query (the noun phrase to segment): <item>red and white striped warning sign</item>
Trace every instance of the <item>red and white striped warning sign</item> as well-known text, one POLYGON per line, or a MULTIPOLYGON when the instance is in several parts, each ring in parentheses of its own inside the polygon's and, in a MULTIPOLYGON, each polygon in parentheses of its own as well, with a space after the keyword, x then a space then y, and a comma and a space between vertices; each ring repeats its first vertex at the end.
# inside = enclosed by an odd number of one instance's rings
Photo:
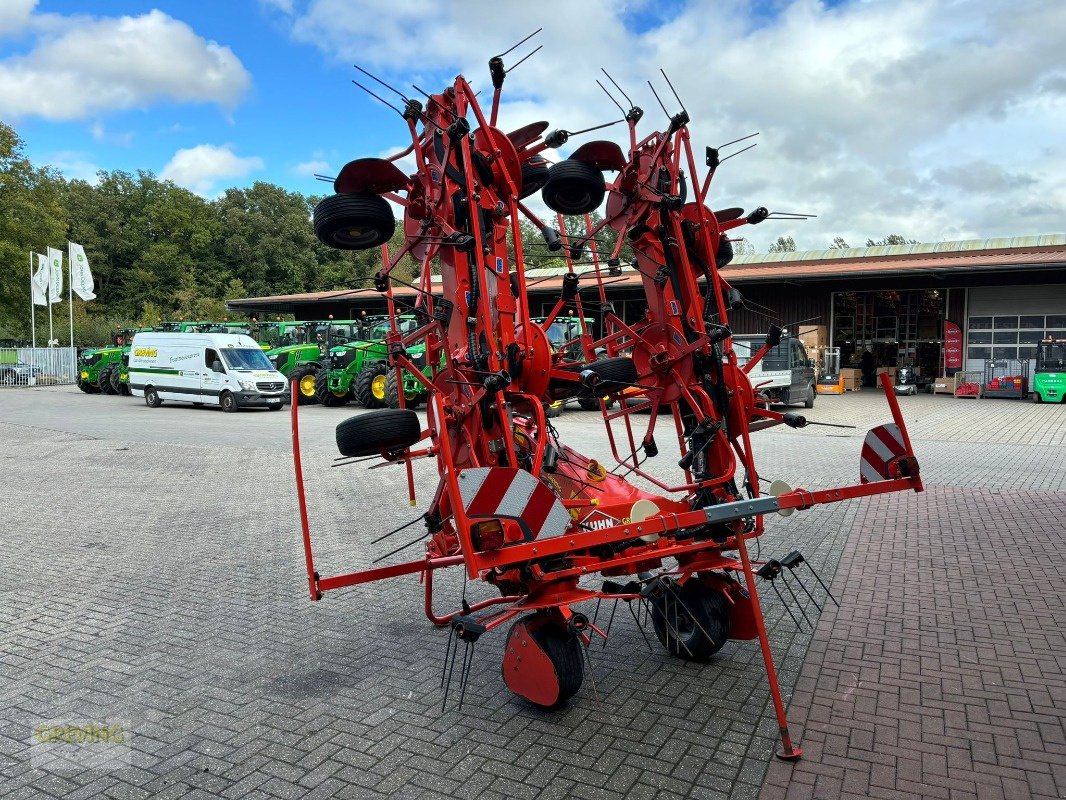
POLYGON ((894 460, 906 454, 906 449, 900 429, 895 423, 889 423, 871 429, 866 436, 860 455, 860 483, 875 482, 890 479, 889 464, 894 460))
POLYGON ((461 499, 467 516, 471 518, 506 518, 516 520, 524 530, 527 540, 558 535, 565 532, 572 518, 551 488, 528 472, 515 468, 485 467, 461 470, 458 476, 461 499))

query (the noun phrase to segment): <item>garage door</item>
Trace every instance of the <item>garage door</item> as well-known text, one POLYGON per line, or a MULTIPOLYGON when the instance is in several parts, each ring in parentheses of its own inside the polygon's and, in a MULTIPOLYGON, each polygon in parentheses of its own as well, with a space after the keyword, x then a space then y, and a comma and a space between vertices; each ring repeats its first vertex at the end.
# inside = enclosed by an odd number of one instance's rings
POLYGON ((1034 286, 981 287, 968 289, 967 352, 967 370, 983 370, 985 359, 1010 360, 1028 360, 1030 375, 1035 366, 1036 344, 1045 337, 1066 338, 1066 283, 1034 286))

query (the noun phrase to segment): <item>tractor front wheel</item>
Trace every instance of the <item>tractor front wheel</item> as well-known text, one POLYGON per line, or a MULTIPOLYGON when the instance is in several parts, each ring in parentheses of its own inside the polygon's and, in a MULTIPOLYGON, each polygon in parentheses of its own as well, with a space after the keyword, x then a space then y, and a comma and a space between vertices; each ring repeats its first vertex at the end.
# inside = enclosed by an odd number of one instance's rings
POLYGON ((98 375, 97 384, 100 391, 105 394, 112 395, 118 393, 112 388, 111 379, 111 374, 115 369, 115 365, 109 365, 104 367, 98 375))
POLYGON ((99 389, 95 386, 87 381, 79 378, 77 384, 78 387, 83 393, 90 394, 99 392, 99 389))
POLYGON ((292 375, 292 380, 296 382, 295 392, 299 405, 305 405, 314 404, 318 402, 316 391, 316 379, 319 368, 313 365, 306 365, 295 370, 292 375))
POLYGON ((315 375, 315 395, 318 402, 327 407, 334 407, 346 405, 350 400, 348 392, 337 393, 329 388, 329 370, 319 370, 315 375))
POLYGON ((387 404, 387 366, 381 362, 365 365, 357 377, 354 386, 354 393, 357 400, 363 407, 371 409, 384 408, 387 404))
POLYGON ((117 366, 111 369, 109 380, 110 385, 113 394, 127 396, 130 394, 128 383, 121 382, 121 368, 117 366))

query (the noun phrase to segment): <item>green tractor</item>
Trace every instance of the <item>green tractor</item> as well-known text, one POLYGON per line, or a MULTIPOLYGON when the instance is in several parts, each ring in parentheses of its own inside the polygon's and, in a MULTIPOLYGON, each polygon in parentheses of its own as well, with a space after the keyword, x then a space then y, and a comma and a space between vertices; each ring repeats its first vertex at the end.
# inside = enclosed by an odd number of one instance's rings
MULTIPOLYGON (((596 323, 593 319, 568 316, 557 316, 545 330, 550 347, 557 358, 563 361, 584 362, 585 357, 581 339, 586 336, 596 323)), ((588 395, 579 395, 573 398, 583 410, 600 410, 600 398, 588 395)), ((568 401, 556 401, 546 406, 546 412, 549 417, 559 417, 568 401)), ((534 322, 543 325, 547 318, 534 318, 534 322)), ((613 400, 605 399, 609 408, 614 404, 613 400)), ((605 356, 606 352, 598 352, 597 357, 605 356)))
POLYGON ((1044 340, 1038 345, 1035 371, 1032 382, 1033 401, 1038 403, 1042 402, 1059 403, 1066 402, 1066 339, 1053 340, 1049 338, 1044 340))
POLYGON ((316 387, 319 374, 329 370, 325 366, 329 360, 326 354, 336 349, 345 347, 345 343, 364 339, 381 318, 376 317, 359 320, 339 320, 278 323, 277 333, 266 341, 273 346, 265 352, 275 366, 288 380, 297 382, 296 396, 300 405, 324 402, 328 405, 337 405, 333 397, 323 401, 316 387))
MULTIPOLYGON (((374 324, 364 331, 363 339, 330 348, 327 367, 316 374, 316 396, 321 405, 332 406, 344 405, 353 400, 367 408, 399 407, 400 384, 397 379, 397 371, 389 367, 387 337, 391 329, 389 318, 377 318, 374 324)), ((405 373, 401 382, 407 408, 416 407, 426 393, 424 387, 412 376, 405 373)), ((404 315, 397 318, 397 325, 401 335, 407 335, 419 327, 418 319, 413 315, 404 315)), ((417 345, 408 349, 408 357, 428 375, 424 345, 417 345)))
POLYGON ((128 395, 128 362, 130 346, 135 332, 153 330, 149 328, 119 330, 113 337, 111 346, 100 348, 90 348, 82 351, 78 357, 78 388, 85 393, 101 393, 113 395, 128 395))

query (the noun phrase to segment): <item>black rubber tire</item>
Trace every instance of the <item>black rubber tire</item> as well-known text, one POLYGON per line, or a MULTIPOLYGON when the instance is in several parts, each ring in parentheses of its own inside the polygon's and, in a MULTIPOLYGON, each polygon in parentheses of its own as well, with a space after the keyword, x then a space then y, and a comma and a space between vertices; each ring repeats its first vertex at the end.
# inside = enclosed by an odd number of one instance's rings
POLYGON ((343 250, 364 250, 379 246, 389 241, 395 230, 395 218, 390 204, 378 195, 366 193, 333 194, 319 202, 313 213, 315 235, 324 245, 343 250))
POLYGON ((158 408, 163 402, 154 387, 149 386, 144 389, 144 397, 146 405, 151 408, 158 408))
POLYGON ((219 403, 223 412, 228 413, 233 413, 237 411, 238 407, 236 399, 232 392, 227 391, 223 391, 219 398, 219 403))
POLYGON ((122 371, 120 366, 116 366, 111 370, 109 382, 114 395, 127 396, 130 394, 128 384, 121 381, 121 373, 122 371))
MULTIPOLYGON (((554 666, 560 689, 559 699, 549 706, 530 702, 534 706, 547 710, 553 710, 562 707, 580 688, 583 682, 584 661, 580 643, 576 635, 572 634, 564 625, 551 622, 541 625, 531 632, 531 636, 544 651, 554 666)), ((536 618, 536 613, 519 618, 516 622, 531 621, 536 618)), ((508 641, 511 637, 509 632, 504 641, 508 641)))
POLYGON ((806 398, 804 402, 804 407, 807 409, 813 409, 815 401, 815 390, 813 385, 808 387, 806 398))
POLYGON ((305 394, 301 386, 304 378, 310 376, 315 382, 317 386, 317 375, 319 368, 314 365, 309 364, 297 368, 290 374, 290 383, 295 381, 296 387, 294 392, 298 399, 297 401, 301 406, 317 404, 319 402, 317 395, 313 389, 311 395, 305 394))
MULTIPOLYGON (((393 368, 389 368, 387 372, 386 383, 386 402, 389 408, 399 408, 399 401, 400 387, 397 378, 397 371, 393 368)), ((408 398, 405 397, 405 407, 409 409, 416 409, 420 403, 422 396, 417 393, 414 397, 408 398)))
POLYGON ((111 379, 111 373, 116 369, 115 365, 108 365, 102 369, 98 376, 97 383, 98 387, 103 394, 113 395, 118 393, 112 388, 111 379))
POLYGON ((672 590, 678 595, 665 594, 651 598, 651 616, 656 637, 671 655, 686 660, 703 663, 709 660, 727 642, 729 630, 729 601, 720 589, 705 586, 698 578, 693 578, 680 587, 673 585, 672 590), (690 616, 698 621, 703 630, 691 621, 690 616), (670 627, 667 626, 667 614, 670 618, 670 627))
POLYGON ((346 393, 340 396, 331 391, 328 386, 329 372, 324 369, 316 371, 315 378, 315 394, 317 402, 326 407, 337 407, 345 405, 349 402, 350 396, 346 393))
POLYGON ((1040 394, 1034 391, 1033 394, 1032 399, 1034 403, 1039 404, 1043 402, 1040 394))
POLYGON ((557 406, 553 403, 545 403, 544 406, 545 415, 547 419, 553 419, 561 416, 565 405, 563 402, 559 402, 557 406))
POLYGON ((98 393, 100 389, 87 381, 83 380, 79 378, 77 382, 78 388, 84 393, 89 394, 98 393))
POLYGON ((568 159, 552 165, 549 169, 548 179, 542 190, 542 199, 549 208, 564 215, 577 215, 589 213, 598 208, 603 201, 606 191, 605 180, 602 172, 587 163, 568 159))
POLYGON ((346 457, 357 457, 374 455, 384 451, 392 451, 405 449, 416 443, 421 435, 421 425, 415 412, 405 409, 381 409, 371 412, 352 417, 339 424, 336 429, 336 441, 339 452, 346 457))
POLYGON ((536 155, 523 165, 521 174, 522 182, 520 196, 523 199, 530 196, 543 188, 547 183, 549 176, 549 163, 542 156, 536 155))
POLYGON ((384 408, 386 404, 385 398, 375 398, 370 388, 374 378, 387 372, 387 367, 384 363, 378 362, 365 365, 356 378, 353 390, 357 402, 365 408, 372 409, 384 408))
POLYGON ((600 402, 598 398, 582 397, 578 397, 577 401, 580 408, 587 411, 595 411, 600 409, 600 402))
POLYGON ((598 396, 603 396, 623 390, 638 382, 638 374, 632 359, 627 357, 604 358, 589 364, 583 370, 590 370, 601 378, 594 390, 598 396))
POLYGON ((269 405, 268 408, 271 411, 278 411, 283 409, 284 405, 283 403, 269 405))

